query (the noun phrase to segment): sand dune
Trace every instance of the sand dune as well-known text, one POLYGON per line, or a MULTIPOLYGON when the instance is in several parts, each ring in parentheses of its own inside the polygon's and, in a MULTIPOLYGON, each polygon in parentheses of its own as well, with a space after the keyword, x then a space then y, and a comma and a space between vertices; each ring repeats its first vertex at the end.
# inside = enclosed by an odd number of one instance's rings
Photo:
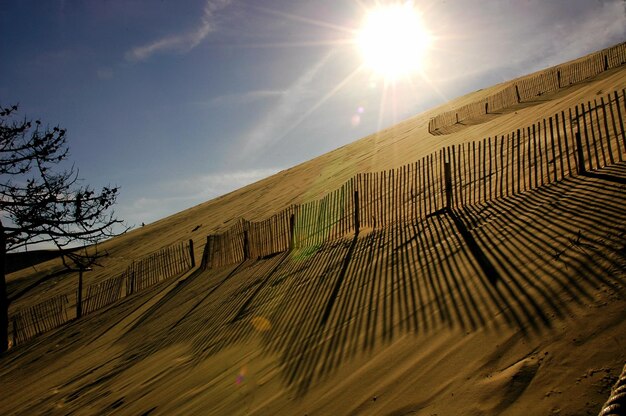
MULTIPOLYGON (((0 414, 141 414, 376 415, 597 414, 626 361, 626 303, 623 296, 626 277, 626 162, 618 161, 593 175, 574 176, 525 192, 438 213, 411 223, 400 223, 380 229, 364 228, 359 234, 314 246, 218 268, 194 271, 176 280, 162 283, 11 350, 0 362, 0 414)), ((91 282, 120 273, 134 259, 175 241, 194 239, 198 259, 208 234, 225 230, 239 218, 256 219, 267 217, 291 204, 319 198, 357 173, 395 168, 446 146, 506 133, 625 86, 626 69, 621 67, 498 115, 490 115, 441 136, 428 133, 428 120, 440 112, 482 99, 497 87, 471 94, 293 168, 105 243, 110 255, 104 268, 89 275, 91 282)), ((76 282, 72 278, 47 281, 11 306, 17 308, 66 290, 76 282)), ((58 267, 53 261, 10 275, 12 292, 58 267)))

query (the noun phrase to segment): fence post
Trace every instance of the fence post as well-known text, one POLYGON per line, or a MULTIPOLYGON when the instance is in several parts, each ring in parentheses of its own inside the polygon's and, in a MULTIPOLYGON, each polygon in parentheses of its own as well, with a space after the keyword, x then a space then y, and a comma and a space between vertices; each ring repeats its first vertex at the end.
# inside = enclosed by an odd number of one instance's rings
POLYGON ((250 254, 249 239, 248 230, 244 230, 243 235, 243 248, 244 260, 246 260, 250 258, 250 254))
POLYGON ((355 210, 354 215, 354 219, 355 235, 359 234, 360 225, 359 216, 359 204, 358 191, 354 191, 354 208, 355 210))
POLYGON ((295 214, 291 213, 289 220, 289 230, 290 234, 289 241, 289 251, 292 251, 294 247, 295 229, 295 214))
POLYGON ((449 161, 444 163, 445 190, 446 196, 446 204, 445 209, 450 210, 452 206, 452 183, 451 170, 451 166, 449 161))
POLYGON ((517 103, 521 103, 521 99, 519 90, 518 85, 515 85, 515 89, 517 101, 517 103))
POLYGON ((578 170, 578 174, 584 174, 586 171, 584 158, 582 146, 582 142, 580 132, 576 132, 575 134, 576 148, 578 159, 577 157, 578 170))
POLYGON ((203 261, 204 265, 203 264, 204 269, 209 269, 210 267, 210 263, 213 247, 212 241, 213 242, 211 235, 207 235, 203 261))
POLYGON ((192 269, 196 266, 195 262, 194 243, 192 239, 189 239, 189 251, 191 262, 191 267, 192 269))
POLYGON ((82 317, 82 298, 83 274, 83 270, 81 267, 79 270, 79 277, 77 294, 76 311, 76 318, 79 319, 82 317))
POLYGON ((18 329, 17 319, 16 316, 14 316, 12 317, 13 327, 13 347, 15 347, 16 346, 18 341, 18 337, 17 333, 18 329))

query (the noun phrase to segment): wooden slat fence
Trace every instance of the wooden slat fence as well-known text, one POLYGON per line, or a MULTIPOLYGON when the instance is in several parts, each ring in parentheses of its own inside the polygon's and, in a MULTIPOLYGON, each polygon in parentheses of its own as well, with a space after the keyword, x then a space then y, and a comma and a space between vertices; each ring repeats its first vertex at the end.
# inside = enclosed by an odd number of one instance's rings
POLYGON ((624 120, 626 112, 626 90, 620 90, 597 98, 510 133, 443 148, 415 162, 392 170, 357 174, 338 189, 328 194, 322 199, 291 207, 265 220, 258 222, 240 221, 225 233, 209 236, 205 250, 205 267, 219 267, 287 251, 293 248, 318 246, 330 240, 335 240, 355 231, 355 215, 362 228, 383 228, 397 223, 408 222, 436 214, 445 209, 480 203, 526 191, 575 175, 598 169, 623 160, 626 154, 626 138, 624 120), (449 165, 450 177, 446 186, 445 165, 449 165))
MULTIPOLYGON (((392 170, 358 174, 321 199, 289 207, 265 220, 253 222, 241 220, 223 233, 208 236, 202 267, 215 268, 269 256, 296 248, 317 246, 355 232, 357 222, 361 228, 384 228, 397 223, 414 221, 440 212, 445 209, 480 203, 526 191, 561 180, 566 177, 593 171, 623 160, 626 156, 626 91, 622 89, 596 98, 510 133, 443 148, 413 163, 392 170), (446 184, 446 165, 450 173, 446 184)), ((132 263, 122 275, 88 286, 83 304, 83 313, 87 314, 112 304, 122 298, 190 270, 193 262, 189 243, 183 242, 162 249, 132 263)), ((19 344, 41 333, 57 327, 68 321, 66 294, 13 313, 13 344, 19 344)))
POLYGON ((295 214, 294 206, 292 206, 271 217, 259 222, 252 222, 244 221, 243 225, 244 229, 244 238, 247 237, 244 253, 244 257, 255 259, 269 256, 289 250, 290 244, 290 217, 295 214))
POLYGON ((515 83, 482 100, 439 114, 429 121, 429 131, 433 134, 446 134, 446 128, 465 121, 476 119, 490 113, 498 112, 524 102, 532 102, 542 95, 555 92, 562 88, 577 84, 594 77, 603 72, 620 66, 626 63, 626 42, 591 54, 580 60, 556 66, 543 71, 535 75, 531 75, 520 79, 515 83))
POLYGON ((353 230, 354 200, 355 182, 354 178, 345 183, 338 189, 328 194, 320 200, 312 201, 298 206, 293 210, 295 214, 293 236, 293 248, 313 246, 318 246, 329 240, 339 238, 353 230))
POLYGON ((509 134, 446 148, 446 159, 451 165, 454 206, 458 206, 483 202, 536 188, 585 171, 596 170, 623 160, 626 147, 623 114, 625 110, 625 92, 622 90, 577 106, 567 112, 560 112, 531 126, 517 130, 509 134), (579 163, 579 145, 582 156, 582 167, 579 163))
POLYGON ((244 220, 238 222, 224 233, 212 235, 207 238, 207 245, 205 249, 205 253, 203 262, 209 267, 213 268, 241 262, 244 260, 244 220))
MULTIPOLYGON (((192 268, 192 262, 190 243, 182 242, 164 248, 133 262, 121 276, 114 277, 85 287, 85 295, 82 299, 82 316, 108 306, 131 294, 145 289, 151 286, 174 276, 178 276, 192 268), (125 284, 126 290, 122 290, 125 284)), ((69 320, 68 315, 68 295, 62 295, 44 301, 29 308, 22 309, 13 313, 11 319, 13 330, 12 342, 14 346, 20 344, 42 333, 60 326, 69 320)))
POLYGON ((125 276, 121 276, 115 277, 87 286, 86 291, 86 295, 83 299, 82 313, 85 315, 115 303, 123 297, 122 288, 125 278, 125 276))
POLYGON ((11 319, 13 328, 12 341, 14 346, 21 344, 30 339, 42 333, 56 328, 68 321, 67 307, 68 303, 67 295, 61 295, 46 300, 31 307, 18 310, 13 314, 11 319))
POLYGON ((138 260, 132 262, 123 274, 123 278, 126 282, 126 296, 141 291, 169 278, 180 275, 192 268, 192 263, 190 247, 188 242, 182 242, 163 248, 153 253, 138 260))
MULTIPOLYGON (((411 222, 456 207, 481 203, 537 188, 568 177, 599 169, 625 159, 626 155, 626 90, 622 89, 599 97, 507 134, 443 148, 413 163, 392 170, 358 174, 321 199, 289 207, 265 220, 253 222, 240 220, 223 233, 208 236, 202 263, 202 268, 215 268, 269 256, 296 248, 318 246, 357 232, 357 226, 371 229, 388 227, 396 223, 411 222)), ((143 290, 171 277, 179 275, 191 269, 193 264, 190 243, 183 242, 164 248, 132 263, 122 275, 87 287, 82 313, 87 314, 112 304, 122 297, 143 290)), ((57 327, 68 321, 66 294, 18 311, 12 315, 13 343, 17 345, 41 333, 57 327)))

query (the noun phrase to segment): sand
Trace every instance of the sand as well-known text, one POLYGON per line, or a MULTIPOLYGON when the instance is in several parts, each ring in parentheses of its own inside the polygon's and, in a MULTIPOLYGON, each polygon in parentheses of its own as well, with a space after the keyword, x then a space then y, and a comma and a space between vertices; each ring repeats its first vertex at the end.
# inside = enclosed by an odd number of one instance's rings
MULTIPOLYGON (((357 240, 346 238, 317 248, 212 270, 196 271, 128 298, 118 304, 43 335, 12 350, 0 359, 0 414, 42 414, 381 415, 458 415, 597 414, 626 360, 626 307, 624 296, 626 268, 626 162, 604 168, 604 177, 574 177, 528 192, 383 230, 362 230, 357 240)), ((589 81, 437 137, 427 132, 430 115, 478 99, 497 87, 462 97, 390 128, 219 198, 164 219, 103 244, 111 255, 88 278, 92 281, 119 274, 132 260, 173 242, 193 238, 199 257, 207 234, 224 229, 239 218, 264 219, 288 205, 320 197, 357 173, 399 167, 442 147, 509 132, 584 101, 626 86, 626 69, 619 68, 589 81)), ((12 304, 14 309, 67 290, 75 284, 75 275, 46 282, 12 304)), ((15 291, 58 267, 53 261, 9 275, 10 291, 15 291)))

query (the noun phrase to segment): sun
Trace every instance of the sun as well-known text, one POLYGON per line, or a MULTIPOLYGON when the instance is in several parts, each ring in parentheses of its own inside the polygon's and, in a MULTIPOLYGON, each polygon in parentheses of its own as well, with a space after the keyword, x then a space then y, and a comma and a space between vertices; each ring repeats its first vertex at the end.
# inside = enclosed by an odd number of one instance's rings
POLYGON ((378 74, 389 80, 394 80, 402 76, 408 76, 423 70, 427 53, 432 43, 432 36, 423 24, 420 12, 413 5, 411 1, 401 4, 381 5, 367 12, 357 36, 356 42, 361 52, 365 65, 378 74))

